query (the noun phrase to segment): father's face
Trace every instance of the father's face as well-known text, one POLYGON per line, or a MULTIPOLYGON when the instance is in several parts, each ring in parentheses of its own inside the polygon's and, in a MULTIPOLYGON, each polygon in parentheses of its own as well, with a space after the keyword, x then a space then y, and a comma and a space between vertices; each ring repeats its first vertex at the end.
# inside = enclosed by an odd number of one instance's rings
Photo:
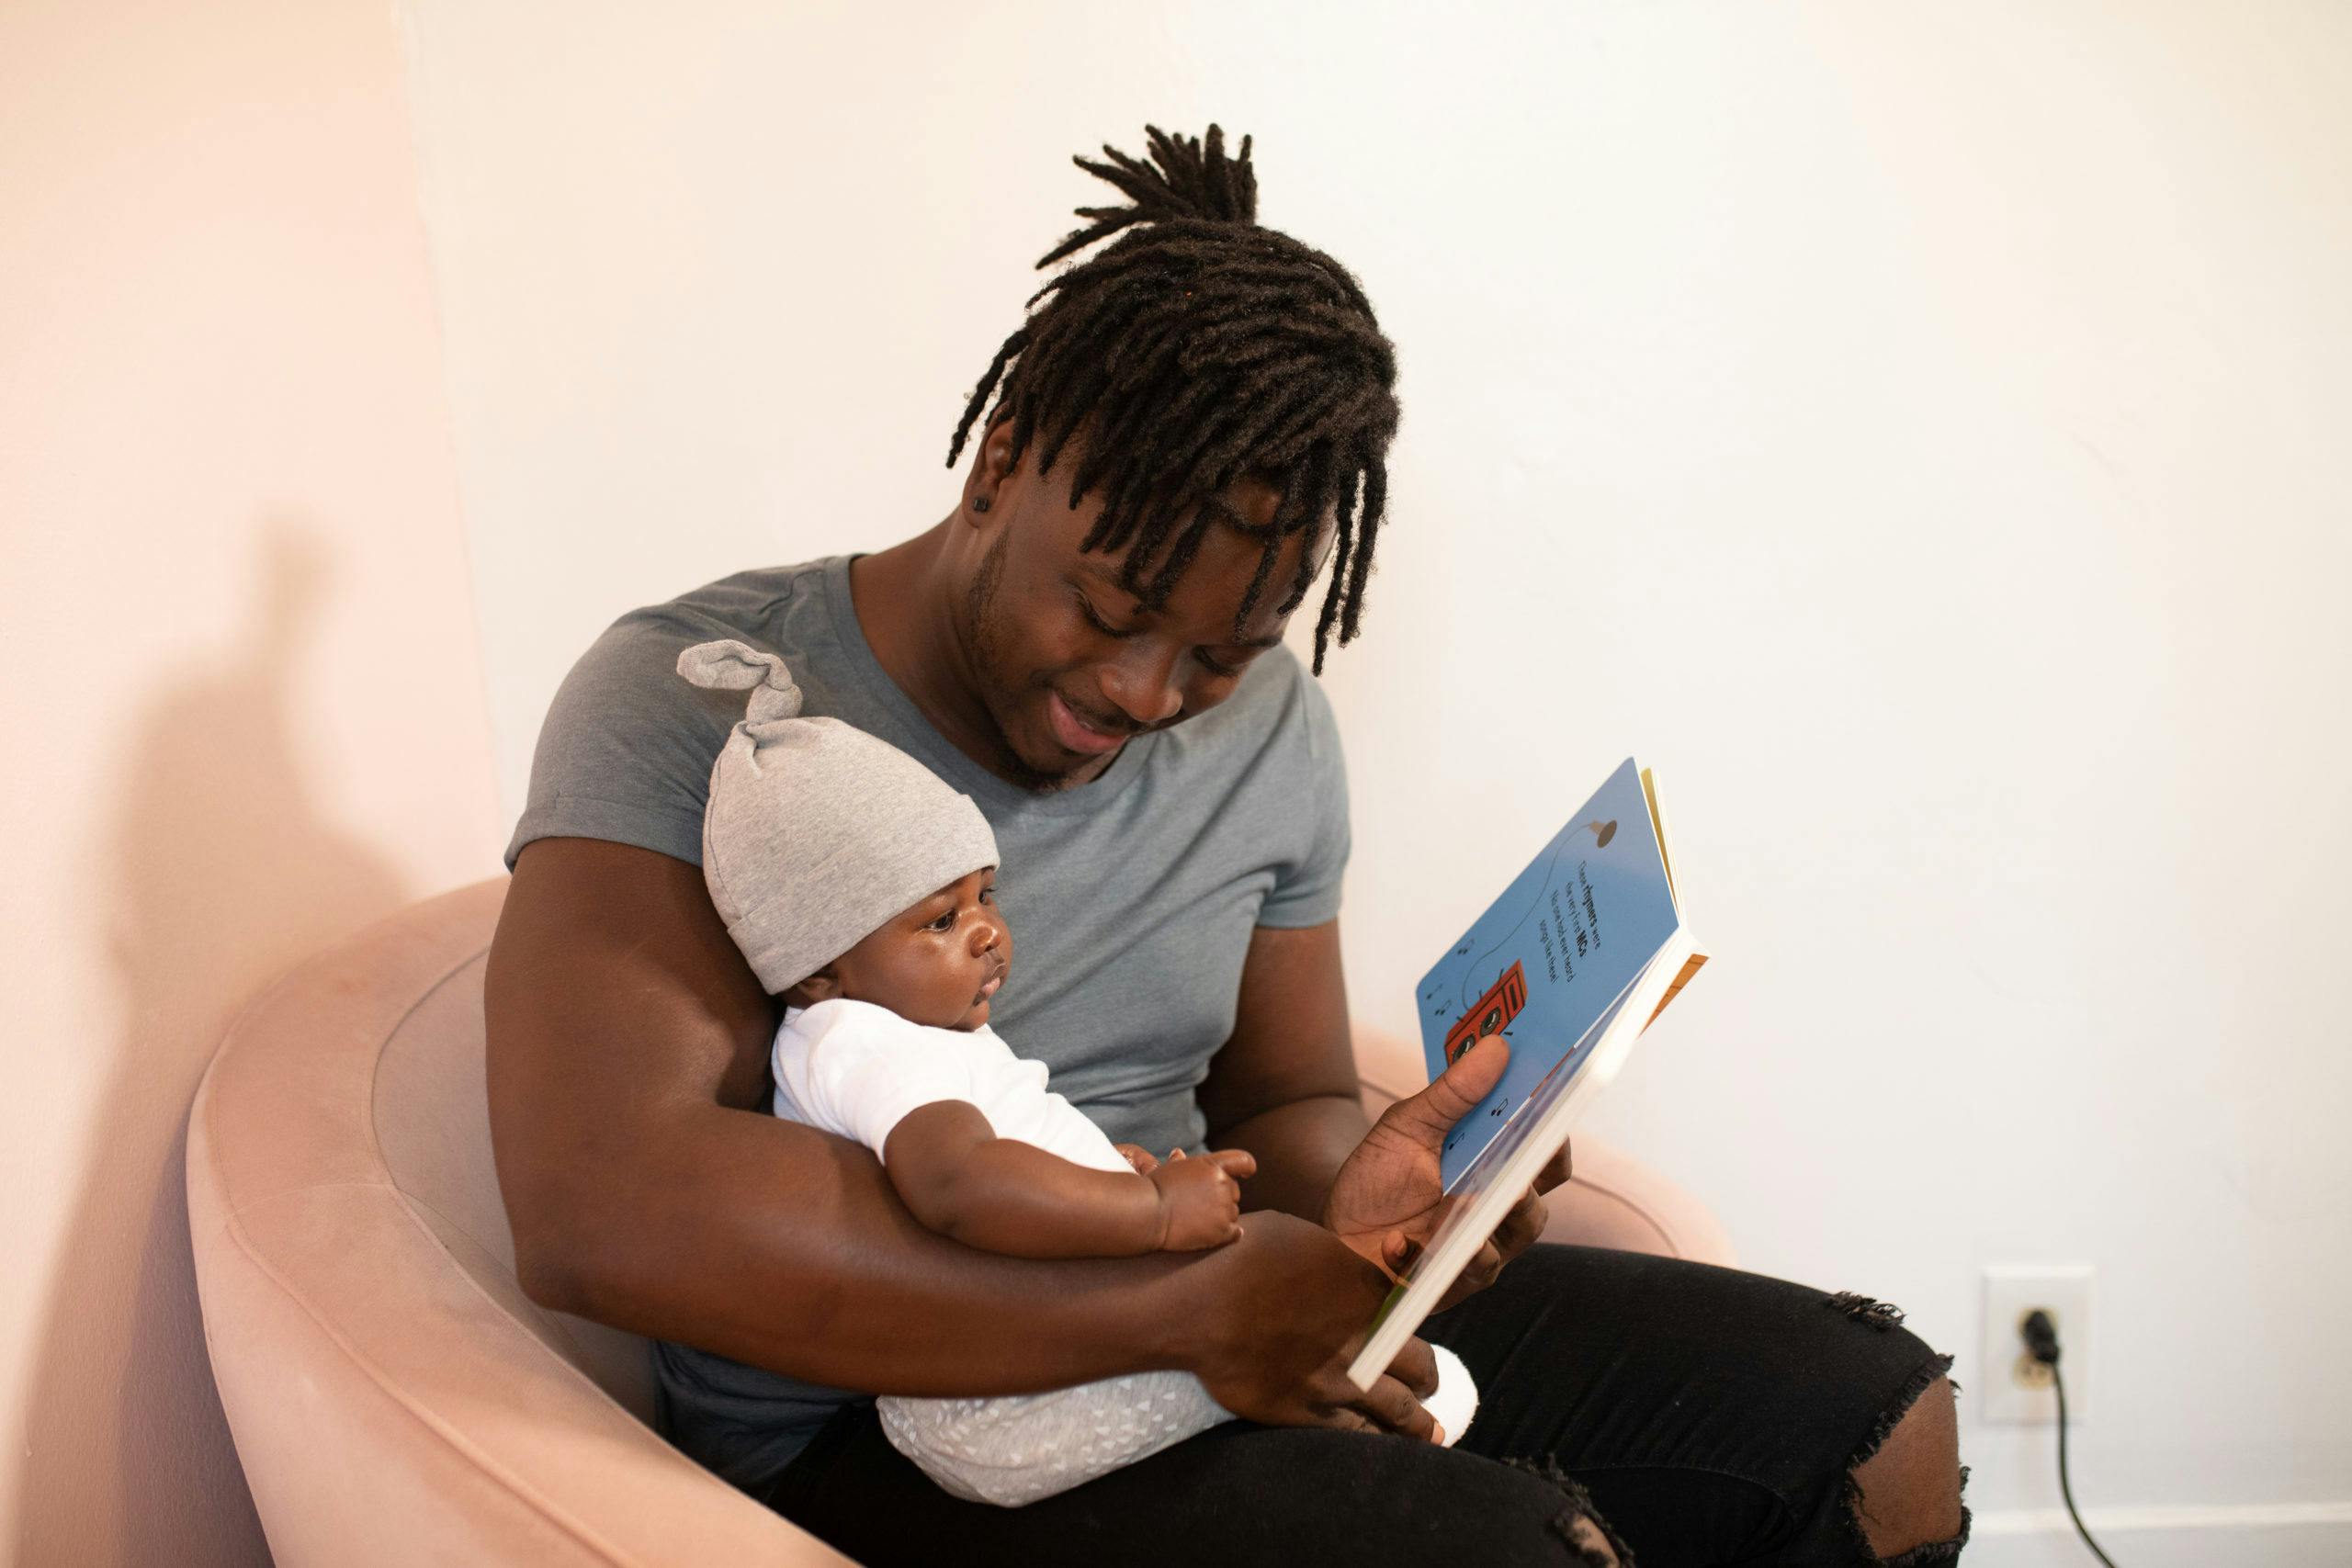
MULTIPOLYGON (((1106 769, 1128 738, 1193 717, 1230 697, 1250 662, 1281 639, 1288 616, 1280 614, 1303 549, 1315 548, 1318 568, 1332 536, 1328 524, 1311 542, 1297 535, 1283 541, 1250 617, 1238 629, 1235 616, 1260 564, 1261 543, 1232 527, 1213 524, 1165 606, 1151 612, 1118 583, 1123 557, 1078 547, 1102 510, 1099 495, 1072 510, 1067 487, 1079 460, 1066 450, 1051 476, 1038 476, 1032 458, 997 480, 986 513, 966 515, 985 549, 965 595, 963 637, 981 694, 1012 763, 1040 789, 1086 781, 1106 769)), ((1262 527, 1273 516, 1280 496, 1271 485, 1245 479, 1224 498, 1247 523, 1262 527)))

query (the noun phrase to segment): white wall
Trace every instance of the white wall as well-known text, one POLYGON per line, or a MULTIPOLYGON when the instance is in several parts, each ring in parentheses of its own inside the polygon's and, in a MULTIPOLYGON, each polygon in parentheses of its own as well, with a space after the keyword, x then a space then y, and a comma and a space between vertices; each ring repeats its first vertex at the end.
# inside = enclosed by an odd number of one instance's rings
POLYGON ((220 1568, 268 1561, 204 1356, 183 1188, 184 1123, 198 1076, 238 1006, 301 955, 413 897, 495 872, 499 825, 396 33, 387 9, 357 0, 234 0, 192 8, 84 0, 17 0, 0 9, 0 818, 8 837, 0 890, 0 1034, 6 1073, 0 1132, 0 1561, 38 1568, 126 1563, 220 1568))
MULTIPOLYGON (((2095 1263, 2099 1337, 2075 1473, 2093 1500, 2207 1509, 2352 1502, 2352 1373, 2327 1337, 2348 1294, 2346 891, 2352 484, 2352 12, 2334 4, 1597 5, 702 6, 691 12, 407 0, 418 120, 503 786, 514 809, 542 705, 572 656, 614 613, 736 568, 896 541, 953 504, 941 457, 961 400, 1035 281, 1027 267, 1097 190, 1067 157, 1151 121, 1256 133, 1266 217, 1351 262, 1402 347, 1408 416, 1366 638, 1330 674, 1351 746, 1359 820, 1348 945, 1361 1010, 1402 1027, 1412 975, 1622 754, 1659 767, 1701 927, 1720 955, 1598 1120, 1720 1205, 1753 1266, 1900 1302, 1975 1383, 1978 1272, 1990 1262, 2095 1263), (1522 738, 1507 755, 1477 749, 1498 724, 1522 738)), ((2048 1432, 1970 1427, 1975 1504, 2018 1531, 2054 1500, 2048 1432)), ((1987 1539, 1986 1559, 2054 1544, 2015 1533, 1987 1539)), ((2352 1541, 2340 1509, 2315 1551, 2352 1541)))

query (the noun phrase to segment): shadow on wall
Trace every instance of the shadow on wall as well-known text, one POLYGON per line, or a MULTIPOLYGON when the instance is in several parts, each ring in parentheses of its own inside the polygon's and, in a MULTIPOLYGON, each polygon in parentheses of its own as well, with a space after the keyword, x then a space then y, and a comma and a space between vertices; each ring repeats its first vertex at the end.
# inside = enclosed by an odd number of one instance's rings
MULTIPOLYGON (((234 647, 154 671, 125 710, 111 773, 119 791, 100 874, 111 890, 111 953, 126 1021, 86 1143, 65 1247, 30 1347, 16 1563, 266 1563, 267 1553, 209 1373, 196 1292, 183 1179, 187 1113, 198 1082, 228 1022, 253 993, 299 959, 411 897, 388 861, 327 818, 309 797, 288 711, 293 681, 331 584, 330 559, 313 534, 291 521, 262 528, 260 602, 234 647)), ((367 680, 336 681, 346 700, 363 701, 367 680)), ((52 1049, 101 1048, 96 1043, 54 1042, 52 1049)))

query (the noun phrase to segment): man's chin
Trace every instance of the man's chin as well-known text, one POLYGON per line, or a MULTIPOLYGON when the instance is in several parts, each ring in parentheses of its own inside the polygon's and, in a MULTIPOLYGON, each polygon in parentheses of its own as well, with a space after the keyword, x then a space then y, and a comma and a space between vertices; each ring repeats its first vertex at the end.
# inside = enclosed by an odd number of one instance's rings
POLYGON ((1069 782, 1091 763, 1108 764, 1103 756, 1080 754, 1060 744, 1047 707, 1051 695, 1044 694, 1015 715, 994 714, 1000 742, 1006 758, 1023 776, 1023 783, 1032 789, 1049 789, 1069 782))

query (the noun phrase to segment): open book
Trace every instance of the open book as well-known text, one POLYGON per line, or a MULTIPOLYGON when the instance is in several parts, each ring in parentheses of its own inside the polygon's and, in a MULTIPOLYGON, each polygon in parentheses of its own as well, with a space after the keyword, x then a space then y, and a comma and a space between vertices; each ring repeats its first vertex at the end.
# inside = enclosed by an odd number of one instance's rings
POLYGON ((1567 1137, 1572 1122, 1618 1071, 1638 1035, 1707 959, 1681 919, 1666 829, 1652 776, 1628 758, 1423 978, 1416 994, 1431 1078, 1485 1035, 1500 1032, 1511 1046, 1508 1068, 1492 1091, 1454 1127, 1442 1146, 1441 1222, 1385 1302, 1349 1373, 1359 1389, 1370 1389, 1567 1137))

